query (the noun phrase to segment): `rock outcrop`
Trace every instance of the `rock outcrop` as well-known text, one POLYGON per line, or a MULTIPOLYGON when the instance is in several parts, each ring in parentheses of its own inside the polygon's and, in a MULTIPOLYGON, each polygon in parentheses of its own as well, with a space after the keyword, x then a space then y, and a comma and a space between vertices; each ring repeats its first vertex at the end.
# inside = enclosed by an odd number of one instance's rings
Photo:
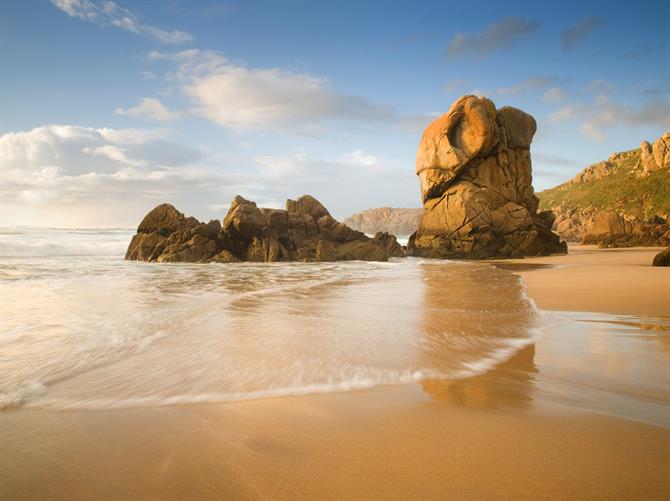
POLYGON ((537 213, 538 201, 532 186, 530 146, 536 127, 535 118, 518 109, 506 107, 497 110, 491 100, 474 96, 464 96, 455 102, 447 113, 430 124, 425 130, 418 148, 416 160, 416 172, 419 177, 424 209, 419 228, 410 238, 407 253, 418 256, 452 258, 503 258, 565 253, 568 247, 550 230, 555 220, 550 212, 537 213))
POLYGON ((556 216, 554 229, 562 239, 577 243, 592 243, 605 246, 662 245, 668 244, 667 232, 670 227, 666 226, 670 219, 670 131, 651 144, 644 141, 638 149, 613 154, 606 160, 587 167, 570 180, 554 188, 539 193, 541 210, 551 210, 556 216))
POLYGON ((613 211, 605 211, 597 214, 584 233, 582 243, 587 244, 596 244, 602 247, 658 246, 670 245, 670 224, 658 215, 648 221, 642 221, 635 219, 628 219, 613 211))
POLYGON ((662 251, 654 257, 653 266, 664 267, 670 267, 670 246, 668 248, 662 251))
POLYGON ((363 212, 355 214, 345 219, 343 222, 356 230, 361 231, 367 234, 375 234, 378 232, 387 232, 397 236, 409 236, 417 230, 422 214, 423 210, 419 208, 399 208, 383 207, 364 210, 363 212))
POLYGON ((308 194, 296 200, 287 200, 286 210, 258 208, 255 203, 238 196, 232 202, 228 213, 222 222, 215 220, 205 224, 192 217, 186 217, 171 205, 163 204, 150 211, 142 221, 127 250, 126 259, 157 262, 230 262, 247 261, 264 262, 287 261, 324 261, 357 260, 387 261, 390 256, 403 256, 404 252, 393 235, 379 233, 373 239, 335 220, 321 203, 308 194))
POLYGON ((643 175, 648 175, 653 171, 665 168, 670 168, 670 132, 666 132, 664 135, 652 144, 646 141, 643 141, 640 146, 641 157, 640 159, 643 170, 643 175))

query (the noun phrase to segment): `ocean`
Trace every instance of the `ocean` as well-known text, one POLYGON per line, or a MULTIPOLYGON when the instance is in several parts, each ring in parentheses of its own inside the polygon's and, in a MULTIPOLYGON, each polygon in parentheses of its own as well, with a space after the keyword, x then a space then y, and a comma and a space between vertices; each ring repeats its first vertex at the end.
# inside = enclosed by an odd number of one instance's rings
POLYGON ((426 379, 463 378, 482 373, 533 342, 538 333, 539 312, 526 294, 520 276, 485 263, 454 262, 396 258, 388 262, 193 264, 159 264, 124 261, 124 253, 134 229, 79 229, 17 228, 0 232, 0 282, 3 312, 0 321, 0 408, 28 407, 94 409, 249 399, 261 397, 350 390, 426 379))

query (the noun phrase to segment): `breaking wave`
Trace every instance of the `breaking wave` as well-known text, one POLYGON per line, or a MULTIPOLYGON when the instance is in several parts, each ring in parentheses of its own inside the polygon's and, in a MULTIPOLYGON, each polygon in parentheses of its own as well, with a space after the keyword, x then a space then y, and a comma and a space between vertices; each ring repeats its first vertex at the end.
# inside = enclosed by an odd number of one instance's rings
POLYGON ((0 272, 3 301, 0 336, 5 361, 0 367, 0 408, 24 406, 91 409, 180 404, 347 391, 431 379, 460 379, 487 372, 533 342, 539 334, 537 309, 527 295, 521 277, 485 263, 437 261, 410 258, 388 262, 159 265, 122 261, 132 230, 68 230, 18 231, 2 233, 0 272), (21 244, 33 252, 19 252, 21 244))

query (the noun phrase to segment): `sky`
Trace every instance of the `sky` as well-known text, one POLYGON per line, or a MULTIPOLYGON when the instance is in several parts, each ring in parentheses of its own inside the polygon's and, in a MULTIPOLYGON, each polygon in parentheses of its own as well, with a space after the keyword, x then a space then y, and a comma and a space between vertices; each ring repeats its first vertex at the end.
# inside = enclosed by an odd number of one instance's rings
POLYGON ((549 2, 351 1, 328 2, 301 0, 243 1, 4 0, 0 22, 0 226, 135 227, 149 209, 165 201, 202 220, 223 218, 237 193, 266 207, 283 207, 286 199, 308 193, 320 199, 337 219, 373 206, 420 207, 420 191, 414 168, 415 153, 423 129, 463 94, 486 95, 498 106, 514 106, 534 115, 539 125, 531 150, 536 192, 563 182, 591 163, 606 159, 611 153, 638 147, 642 140, 654 140, 670 129, 670 4, 666 1, 549 2))

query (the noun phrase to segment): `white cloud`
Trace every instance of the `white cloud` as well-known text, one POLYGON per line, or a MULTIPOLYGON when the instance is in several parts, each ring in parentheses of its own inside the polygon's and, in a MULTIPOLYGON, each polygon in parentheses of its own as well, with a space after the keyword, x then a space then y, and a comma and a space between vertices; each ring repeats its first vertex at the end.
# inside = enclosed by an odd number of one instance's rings
POLYGON ((582 123, 580 129, 583 136, 592 140, 596 142, 601 143, 605 141, 605 135, 602 129, 602 124, 600 124, 598 120, 589 120, 582 123))
POLYGON ((157 77, 156 76, 153 72, 149 71, 142 71, 140 74, 140 78, 143 80, 156 80, 157 77))
MULTIPOLYGON (((174 53, 151 52, 148 56, 149 61, 168 61, 177 64, 176 72, 168 74, 168 79, 190 103, 190 107, 178 114, 197 116, 229 129, 281 129, 289 123, 293 130, 303 132, 318 131, 324 122, 330 120, 399 121, 391 107, 375 104, 361 97, 339 93, 330 89, 326 80, 307 73, 298 73, 277 68, 250 68, 234 64, 217 52, 193 49, 174 53)), ((138 105, 128 110, 119 109, 118 112, 158 120, 168 120, 176 117, 177 113, 168 111, 164 105, 154 98, 144 98, 138 105)))
POLYGON ((143 190, 156 191, 174 190, 194 179, 184 167, 185 161, 196 161, 200 156, 199 152, 168 144, 158 133, 151 131, 100 129, 67 125, 49 125, 22 132, 11 132, 0 136, 0 163, 4 166, 0 175, 0 189, 4 202, 20 201, 29 203, 68 202, 79 200, 93 200, 115 192, 120 201, 127 195, 142 193, 143 190), (164 180, 162 184, 148 185, 160 180, 164 180), (131 179, 135 184, 122 183, 131 179))
POLYGON ((187 32, 176 30, 164 30, 141 22, 138 16, 128 9, 120 6, 111 0, 98 1, 94 0, 50 0, 53 5, 70 16, 74 17, 103 26, 112 26, 139 35, 146 35, 160 42, 168 44, 177 44, 192 41, 192 36, 187 32))
POLYGON ((119 108, 115 109, 115 113, 121 115, 126 115, 158 121, 168 121, 173 120, 179 117, 179 113, 173 112, 167 109, 158 99, 145 97, 141 100, 139 104, 126 110, 119 108))
POLYGON ((553 112, 549 116, 549 123, 555 123, 567 120, 574 116, 574 108, 570 106, 566 106, 562 108, 553 112))
POLYGON ((102 156, 124 165, 140 167, 146 165, 146 162, 142 160, 137 160, 129 158, 127 154, 128 149, 123 149, 111 144, 108 144, 92 148, 90 147, 84 147, 81 152, 97 156, 102 156))
POLYGON ((28 224, 63 226, 135 226, 146 212, 159 203, 170 202, 186 213, 204 219, 223 217, 232 198, 238 193, 265 206, 282 206, 283 200, 309 193, 320 199, 336 217, 342 218, 367 207, 386 205, 418 205, 416 181, 413 169, 392 169, 390 162, 373 153, 359 149, 321 156, 300 147, 287 154, 250 155, 244 148, 241 152, 212 152, 204 148, 189 148, 173 143, 162 132, 133 129, 100 129, 70 125, 46 125, 32 130, 6 133, 0 137, 0 197, 3 201, 2 225, 28 224))
POLYGON ((562 87, 558 86, 557 87, 553 87, 547 90, 543 95, 542 100, 546 102, 555 102, 564 100, 567 96, 566 91, 562 87))
POLYGON ((351 166, 358 167, 371 173, 378 174, 384 173, 387 170, 383 162, 375 155, 365 153, 362 149, 355 149, 354 151, 342 157, 341 161, 351 166))
POLYGON ((647 126, 657 127, 662 130, 668 130, 670 126, 670 102, 660 99, 649 101, 641 105, 636 106, 614 101, 606 94, 597 94, 590 103, 577 103, 568 105, 553 112, 549 115, 549 123, 555 123, 573 119, 581 120, 580 129, 583 136, 596 142, 603 143, 606 138, 606 130, 613 127, 620 126, 634 127, 639 126, 647 126))
POLYGON ((498 88, 496 93, 503 95, 514 95, 542 90, 559 81, 560 79, 555 76, 543 76, 531 76, 519 83, 509 87, 498 88))

